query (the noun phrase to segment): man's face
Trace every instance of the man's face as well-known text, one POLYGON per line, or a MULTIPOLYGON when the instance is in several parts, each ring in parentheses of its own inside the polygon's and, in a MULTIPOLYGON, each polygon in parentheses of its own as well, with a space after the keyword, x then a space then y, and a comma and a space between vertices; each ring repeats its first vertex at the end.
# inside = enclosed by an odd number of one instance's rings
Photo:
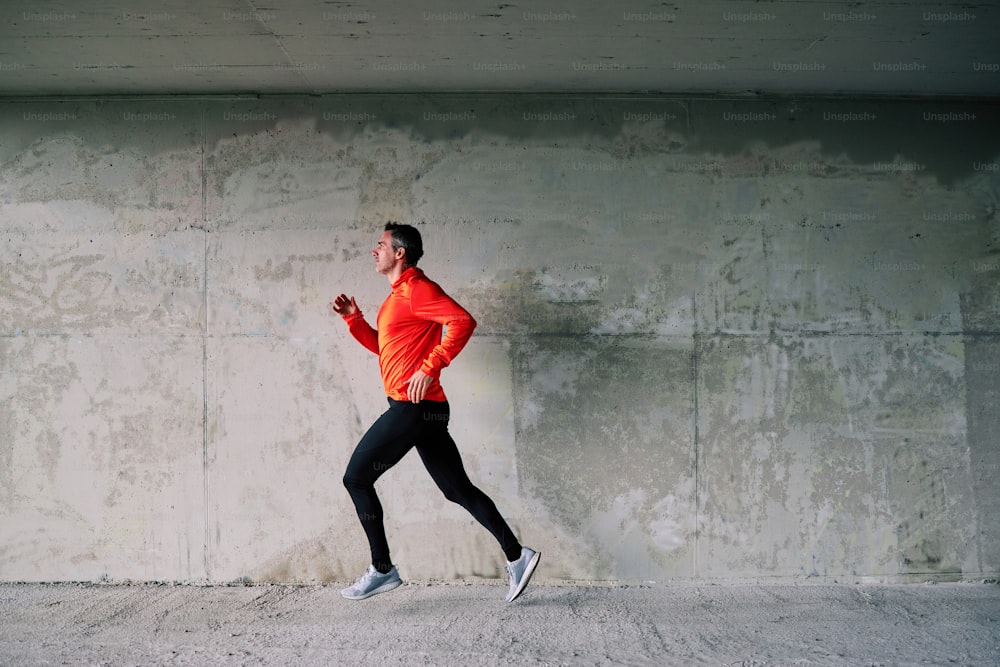
POLYGON ((379 274, 387 274, 391 272, 398 262, 402 262, 401 256, 405 251, 399 252, 393 249, 392 242, 392 235, 390 231, 386 230, 382 235, 376 245, 372 253, 375 259, 376 269, 379 274))

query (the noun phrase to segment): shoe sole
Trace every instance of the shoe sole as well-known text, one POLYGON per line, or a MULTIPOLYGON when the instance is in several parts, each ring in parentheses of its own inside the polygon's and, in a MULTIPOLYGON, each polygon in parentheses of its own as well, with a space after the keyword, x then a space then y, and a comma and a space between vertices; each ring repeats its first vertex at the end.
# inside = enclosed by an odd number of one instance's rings
POLYGON ((536 552, 526 568, 521 583, 511 596, 507 600, 507 602, 512 602, 517 599, 527 586, 540 560, 541 552, 536 552))
POLYGON ((348 595, 342 589, 341 594, 344 598, 352 600, 363 600, 378 594, 390 591, 396 588, 402 584, 402 580, 396 580, 382 585, 365 594, 359 595, 348 595))

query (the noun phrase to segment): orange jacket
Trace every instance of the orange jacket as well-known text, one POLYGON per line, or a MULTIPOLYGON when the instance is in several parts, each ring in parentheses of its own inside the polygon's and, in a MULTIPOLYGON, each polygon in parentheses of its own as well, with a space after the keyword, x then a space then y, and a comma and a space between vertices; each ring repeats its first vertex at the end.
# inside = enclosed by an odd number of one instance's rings
POLYGON ((377 317, 377 331, 368 324, 360 311, 343 317, 352 335, 365 347, 378 355, 381 373, 387 395, 395 400, 408 401, 406 381, 419 369, 434 379, 427 391, 424 400, 441 401, 447 400, 439 381, 440 371, 451 362, 467 343, 476 325, 474 318, 448 295, 419 268, 409 267, 392 286, 391 292, 379 309, 377 317), (448 327, 442 340, 442 327, 448 327))

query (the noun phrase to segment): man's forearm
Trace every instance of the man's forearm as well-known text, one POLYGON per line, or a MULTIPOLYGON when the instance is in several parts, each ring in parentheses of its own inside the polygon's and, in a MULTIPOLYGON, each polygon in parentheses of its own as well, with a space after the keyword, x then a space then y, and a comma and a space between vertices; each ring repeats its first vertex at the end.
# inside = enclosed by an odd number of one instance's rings
POLYGON ((378 333, 364 319, 363 314, 359 311, 349 315, 343 316, 344 321, 346 322, 353 337, 366 348, 375 354, 379 354, 378 333))
POLYGON ((477 324, 474 318, 463 310, 464 315, 451 320, 446 324, 447 330, 440 344, 434 347, 427 359, 421 364, 421 370, 427 374, 437 378, 440 374, 441 369, 450 364, 452 361, 467 344, 477 324))

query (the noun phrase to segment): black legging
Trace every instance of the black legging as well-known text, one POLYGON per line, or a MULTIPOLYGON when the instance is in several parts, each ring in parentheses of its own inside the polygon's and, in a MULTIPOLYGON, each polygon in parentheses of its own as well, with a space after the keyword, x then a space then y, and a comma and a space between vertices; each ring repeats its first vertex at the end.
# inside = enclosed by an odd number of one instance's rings
POLYGON ((370 544, 373 564, 382 570, 390 566, 391 560, 383 523, 383 509, 374 488, 375 481, 387 470, 399 462, 412 446, 416 448, 426 468, 447 499, 462 506, 495 536, 509 561, 517 560, 521 554, 521 546, 489 497, 471 483, 465 471, 457 446, 448 432, 449 406, 447 402, 425 401, 416 404, 388 398, 390 408, 379 417, 362 438, 352 456, 343 479, 344 484, 351 496, 370 544))

